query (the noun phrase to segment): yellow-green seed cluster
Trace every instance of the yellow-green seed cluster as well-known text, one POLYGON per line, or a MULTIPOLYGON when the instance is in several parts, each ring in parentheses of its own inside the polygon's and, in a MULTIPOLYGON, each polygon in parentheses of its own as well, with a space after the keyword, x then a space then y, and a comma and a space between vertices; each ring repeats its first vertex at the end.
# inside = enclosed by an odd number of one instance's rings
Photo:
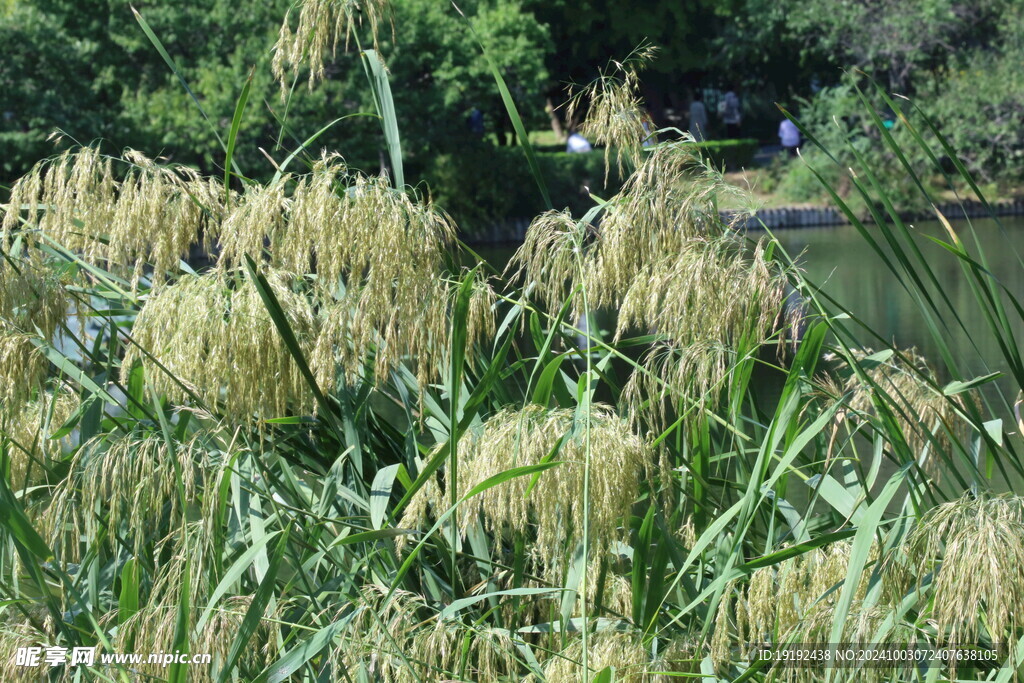
POLYGON ((519 672, 521 658, 509 630, 484 626, 468 626, 457 620, 443 621, 430 610, 421 596, 404 591, 396 591, 390 600, 385 599, 387 590, 370 583, 361 590, 360 602, 355 615, 336 648, 331 653, 331 658, 336 667, 358 677, 362 675, 374 680, 391 681, 398 683, 437 679, 441 672, 458 670, 465 666, 465 674, 470 680, 489 681, 505 680, 519 672))
MULTIPOLYGON (((505 409, 491 417, 480 429, 468 431, 459 441, 459 478, 456 494, 460 498, 474 486, 513 467, 540 464, 562 441, 553 461, 560 463, 539 474, 534 485, 532 476, 514 478, 474 496, 459 506, 463 533, 479 520, 496 537, 535 535, 529 551, 539 572, 554 579, 563 574, 565 557, 582 539, 584 506, 582 497, 586 446, 583 427, 572 409, 549 409, 531 404, 523 409, 505 409)), ((653 449, 630 429, 628 424, 608 407, 596 404, 590 417, 590 498, 601 502, 589 508, 590 543, 597 557, 622 536, 622 520, 638 497, 641 485, 656 461, 653 449)), ((420 492, 407 511, 401 526, 420 527, 428 513, 440 514, 450 506, 450 492, 443 492, 440 483, 434 479, 420 492)))
MULTIPOLYGON (((126 375, 137 360, 143 364, 150 390, 177 403, 188 403, 193 393, 209 408, 221 407, 221 413, 245 420, 284 416, 290 407, 305 413, 313 412, 313 395, 252 281, 248 279, 227 280, 214 272, 202 275, 186 275, 173 285, 151 296, 139 313, 132 331, 134 343, 126 353, 121 372, 126 375)), ((293 277, 275 271, 268 279, 272 291, 281 304, 297 340, 308 352, 314 345, 317 327, 308 298, 292 290, 293 277)))
MULTIPOLYGON (((697 647, 681 639, 663 643, 662 650, 657 657, 652 657, 650 647, 644 645, 639 635, 631 632, 601 631, 591 634, 587 644, 588 668, 592 671, 588 678, 609 667, 615 667, 615 680, 630 683, 669 683, 683 677, 699 675, 701 656, 697 647)), ((582 639, 576 637, 561 652, 549 658, 543 670, 543 678, 531 677, 527 681, 545 681, 551 683, 570 683, 580 680, 583 655, 582 639)))
POLYGON ((329 50, 336 51, 339 42, 344 39, 346 46, 355 29, 365 20, 368 24, 375 46, 380 25, 390 20, 391 10, 389 0, 302 0, 299 9, 298 25, 293 32, 288 17, 284 20, 274 49, 273 70, 275 76, 281 84, 283 94, 287 91, 289 78, 296 78, 304 63, 309 67, 309 82, 311 87, 324 77, 324 55, 329 50))
POLYGON ((978 398, 974 392, 965 392, 959 395, 946 396, 939 387, 935 369, 914 349, 905 349, 880 361, 870 349, 854 349, 852 354, 867 376, 866 380, 852 370, 848 362, 843 361, 838 364, 838 370, 849 373, 842 388, 843 392, 849 392, 850 396, 847 403, 852 412, 845 414, 847 418, 856 419, 859 414, 873 414, 877 412, 876 401, 879 400, 888 407, 911 451, 932 471, 938 471, 932 465, 936 464, 935 449, 948 451, 954 442, 965 443, 972 427, 965 417, 965 409, 978 398))
MULTIPOLYGON (((633 372, 624 394, 636 413, 644 411, 653 419, 665 418, 667 404, 678 404, 682 397, 702 404, 716 400, 739 353, 751 353, 785 328, 787 271, 771 258, 763 241, 750 245, 720 220, 715 199, 722 185, 720 177, 705 167, 685 145, 660 147, 650 152, 619 195, 608 202, 599 228, 576 221, 566 212, 548 212, 533 222, 514 260, 530 294, 555 311, 578 286, 583 288, 590 308, 619 309, 617 337, 632 329, 657 333, 661 339, 642 362, 646 370, 633 372)), ((574 314, 581 314, 584 296, 575 294, 574 314)))
POLYGON ((59 390, 51 393, 42 394, 37 398, 23 404, 15 404, 18 408, 15 412, 0 411, 0 431, 9 443, 7 454, 10 462, 10 476, 8 482, 13 490, 18 491, 45 481, 46 472, 60 456, 63 444, 50 438, 53 432, 66 422, 78 404, 77 398, 68 391, 59 390))
POLYGON ((906 547, 907 559, 919 583, 931 575, 934 599, 929 602, 930 614, 940 635, 946 635, 949 642, 976 642, 982 631, 982 624, 992 642, 1003 642, 1018 636, 1024 610, 1024 498, 1013 496, 973 496, 967 494, 960 499, 940 505, 927 512, 909 536, 906 547))
POLYGON ((642 146, 653 131, 646 131, 643 124, 650 119, 645 114, 643 102, 638 93, 640 73, 653 58, 656 51, 652 46, 644 46, 633 52, 624 62, 614 62, 612 68, 570 99, 567 118, 574 121, 582 107, 586 107, 586 117, 581 127, 581 134, 605 147, 606 180, 611 164, 611 155, 614 151, 619 174, 623 169, 623 159, 628 158, 632 164, 639 165, 642 146))
POLYGON ((180 259, 188 256, 190 247, 209 235, 215 224, 215 218, 223 214, 224 188, 216 179, 202 177, 190 168, 162 166, 136 152, 126 151, 127 169, 120 180, 114 178, 113 160, 91 147, 84 147, 38 164, 12 187, 10 206, 0 226, 0 244, 9 251, 15 235, 23 235, 32 243, 40 241, 43 234, 95 264, 105 263, 112 269, 126 271, 136 285, 143 275, 144 267, 151 266, 153 283, 159 284, 169 272, 176 271, 180 259))
POLYGON ((37 391, 47 375, 49 363, 33 341, 52 342, 57 334, 59 327, 69 313, 69 298, 61 280, 49 271, 45 263, 21 261, 18 269, 6 262, 0 262, 0 417, 16 414, 21 405, 37 391))

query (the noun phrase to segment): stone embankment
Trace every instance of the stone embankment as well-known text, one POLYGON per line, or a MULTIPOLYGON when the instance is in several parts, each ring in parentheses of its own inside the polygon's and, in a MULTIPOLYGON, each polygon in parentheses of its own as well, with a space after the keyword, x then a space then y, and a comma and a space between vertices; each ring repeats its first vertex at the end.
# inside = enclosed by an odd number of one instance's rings
MULTIPOLYGON (((843 225, 849 222, 843 212, 831 207, 796 207, 763 209, 739 223, 737 227, 750 230, 762 229, 762 225, 772 230, 781 229, 843 225)), ((936 207, 948 220, 957 220, 965 218, 988 218, 993 214, 997 216, 1015 216, 1024 215, 1024 199, 991 203, 988 208, 980 202, 973 201, 941 203, 936 207)), ((935 219, 935 215, 929 212, 904 214, 903 218, 910 220, 922 220, 935 219)), ((730 214, 723 214, 723 218, 730 219, 730 214)))
MULTIPOLYGON (((759 230, 763 227, 773 230, 845 225, 849 222, 840 210, 830 207, 794 207, 790 208, 766 208, 738 222, 737 228, 743 230, 759 230)), ((987 207, 980 202, 973 201, 941 203, 937 208, 948 220, 986 218, 993 214, 997 216, 1024 216, 1024 197, 1014 200, 994 202, 987 207)), ((511 219, 490 225, 486 230, 476 232, 467 239, 470 244, 481 245, 505 245, 522 243, 530 223, 530 219, 511 219)), ((905 220, 935 220, 934 214, 927 212, 903 214, 905 220)), ((734 218, 734 214, 723 211, 722 218, 728 222, 734 218)))

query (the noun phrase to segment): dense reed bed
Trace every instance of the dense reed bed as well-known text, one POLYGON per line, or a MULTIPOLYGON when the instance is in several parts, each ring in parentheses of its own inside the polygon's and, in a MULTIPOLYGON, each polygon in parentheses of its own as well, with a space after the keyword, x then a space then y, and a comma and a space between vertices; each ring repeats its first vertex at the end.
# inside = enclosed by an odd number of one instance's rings
MULTIPOLYGON (((114 159, 87 145, 41 163, 12 187, 0 241, 0 679, 16 680, 459 681, 865 680, 1014 679, 1024 648, 1024 506, 1014 492, 1023 472, 1014 396, 1024 380, 1016 328, 1024 311, 970 243, 970 221, 951 224, 941 254, 971 286, 990 326, 970 333, 992 336, 1004 351, 1004 366, 981 376, 963 374, 968 351, 946 348, 943 331, 963 324, 942 291, 934 250, 902 222, 868 167, 849 176, 872 210, 870 223, 849 215, 913 298, 944 354, 930 359, 890 345, 821 293, 771 235, 743 236, 721 220, 717 200, 729 189, 687 140, 651 144, 635 89, 648 50, 612 67, 574 102, 591 113, 586 126, 631 175, 619 195, 596 199, 586 216, 553 209, 537 217, 506 274, 476 261, 441 208, 403 183, 397 123, 379 56, 362 52, 393 168, 375 177, 350 170, 339 155, 295 149, 265 186, 236 170, 215 179, 130 151, 114 159), (966 646, 999 652, 996 660, 893 669, 775 667, 753 655, 759 645, 791 642, 966 646), (94 653, 209 653, 210 663, 19 666, 15 653, 23 647, 93 648, 94 653), (184 259, 201 246, 213 260, 197 273, 184 259)), ((302 73, 315 85, 329 53, 391 29, 387 3, 304 1, 282 30, 275 65, 285 89, 302 73)), ((881 94, 871 94, 907 115, 901 121, 937 164, 954 157, 935 126, 881 94)), ((244 86, 225 148, 228 170, 247 96, 244 86)), ((897 146, 875 116, 883 144, 897 146)))

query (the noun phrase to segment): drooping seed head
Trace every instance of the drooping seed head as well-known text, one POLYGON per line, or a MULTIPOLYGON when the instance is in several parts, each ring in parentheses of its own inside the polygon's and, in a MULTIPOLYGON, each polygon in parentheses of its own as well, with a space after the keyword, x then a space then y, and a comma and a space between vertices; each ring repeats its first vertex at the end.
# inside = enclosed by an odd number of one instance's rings
POLYGON ((915 568, 919 587, 930 574, 934 599, 928 602, 929 615, 934 621, 940 637, 946 636, 949 642, 975 642, 984 629, 993 642, 1010 642, 1019 636, 1024 608, 1024 499, 1014 496, 972 496, 966 493, 962 498, 940 505, 926 513, 908 537, 905 550, 911 567, 915 568))
MULTIPOLYGON (((554 578, 562 575, 565 558, 581 540, 584 507, 582 498, 585 451, 583 428, 573 411, 531 405, 523 409, 504 409, 490 418, 481 428, 467 432, 459 441, 460 466, 457 496, 461 497, 474 486, 510 468, 541 463, 562 440, 555 459, 562 463, 541 473, 527 496, 533 477, 517 477, 469 499, 460 506, 463 533, 480 518, 488 531, 499 537, 535 535, 530 554, 538 571, 554 578)), ((627 423, 606 406, 594 405, 590 428, 591 468, 590 477, 590 542, 598 557, 623 535, 622 520, 640 494, 641 485, 656 461, 653 449, 630 429, 627 423)), ((428 510, 438 515, 449 507, 448 496, 443 494, 438 480, 434 480, 418 494, 425 499, 409 507, 401 526, 419 526, 428 510)))
POLYGON ((69 251, 80 254, 93 263, 106 263, 109 268, 131 277, 134 286, 142 278, 145 267, 151 266, 153 285, 160 285, 168 271, 177 271, 179 259, 187 257, 191 246, 197 244, 223 210, 224 191, 218 181, 204 178, 184 167, 166 167, 130 150, 125 153, 126 168, 121 180, 116 179, 111 158, 102 156, 96 148, 85 147, 39 163, 12 187, 11 202, 0 229, 0 241, 8 249, 15 234, 24 234, 32 245, 38 243, 44 233, 69 251))
POLYGON ((914 349, 903 349, 897 354, 881 356, 870 349, 855 349, 852 354, 868 378, 866 382, 855 372, 847 360, 840 361, 837 370, 847 374, 843 389, 851 394, 848 404, 852 410, 844 415, 849 420, 859 420, 862 414, 878 414, 877 400, 883 402, 895 420, 906 443, 915 455, 935 477, 939 475, 937 449, 946 453, 952 449, 954 442, 965 444, 973 428, 963 415, 969 403, 979 401, 976 393, 970 391, 948 397, 939 387, 935 369, 914 349))
POLYGON ((615 680, 630 683, 666 683, 677 680, 679 674, 699 674, 699 662, 703 657, 695 645, 683 639, 672 640, 663 645, 658 657, 653 657, 650 648, 645 646, 638 634, 630 632, 600 631, 592 634, 588 640, 588 667, 591 671, 585 674, 582 670, 583 638, 576 637, 560 652, 551 656, 543 667, 544 678, 529 677, 529 681, 543 680, 552 683, 566 683, 591 679, 599 672, 608 667, 615 667, 615 680))
POLYGON ((62 443, 50 438, 51 434, 69 418, 78 404, 77 397, 67 391, 59 390, 55 392, 42 394, 16 411, 9 412, 5 410, 0 413, 0 430, 9 442, 7 454, 10 461, 10 472, 9 485, 17 492, 46 480, 48 470, 62 454, 62 443))
POLYGON ((324 55, 329 50, 336 51, 338 43, 344 38, 346 46, 356 29, 364 21, 368 22, 373 42, 376 48, 380 25, 391 20, 391 8, 389 0, 302 0, 296 30, 292 30, 287 15, 282 25, 274 51, 272 66, 275 77, 281 84, 283 97, 287 91, 289 78, 295 78, 304 62, 308 67, 310 88, 324 77, 324 55))
POLYGON ((575 119, 580 109, 586 106, 586 117, 580 129, 582 134, 605 147, 606 182, 610 167, 610 157, 614 148, 619 174, 623 169, 623 157, 629 158, 634 165, 639 165, 642 145, 650 133, 644 129, 645 116, 643 102, 638 93, 640 73, 653 58, 657 49, 648 45, 637 49, 621 62, 615 62, 594 81, 571 98, 567 114, 569 120, 575 119))
MULTIPOLYGON (((287 414, 289 409, 308 414, 314 410, 312 393, 251 279, 230 281, 215 274, 188 275, 149 298, 138 315, 132 333, 134 342, 127 350, 122 368, 125 381, 135 361, 142 362, 149 390, 180 404, 188 403, 193 393, 206 405, 241 420, 258 422, 287 414)), ((319 329, 308 299, 292 289, 293 276, 272 270, 267 279, 301 348, 309 355, 319 329)))

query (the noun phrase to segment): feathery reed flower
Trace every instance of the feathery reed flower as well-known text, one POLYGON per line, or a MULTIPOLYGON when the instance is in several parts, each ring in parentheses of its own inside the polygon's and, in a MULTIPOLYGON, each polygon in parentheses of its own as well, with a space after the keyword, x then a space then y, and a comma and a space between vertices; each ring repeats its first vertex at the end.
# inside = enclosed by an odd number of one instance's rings
POLYGON ((905 549, 909 563, 915 569, 919 586, 930 573, 934 598, 928 602, 928 612, 934 620, 940 638, 947 637, 949 642, 976 642, 983 626, 992 642, 1012 642, 1019 636, 1024 608, 1024 498, 1013 496, 972 496, 966 493, 962 498, 942 504, 926 513, 908 537, 905 549))
POLYGON ((586 225, 572 218, 571 214, 567 211, 547 211, 536 217, 528 228, 523 242, 509 262, 508 269, 517 268, 516 277, 523 279, 530 288, 532 295, 542 302, 551 313, 557 311, 582 276, 581 270, 585 253, 589 246, 588 236, 591 232, 586 225))
MULTIPOLYGON (((523 409, 505 408, 486 421, 480 429, 468 431, 459 441, 460 473, 456 495, 460 498, 475 485, 510 468, 541 463, 563 439, 555 459, 562 463, 542 473, 527 496, 532 477, 519 477, 491 488, 461 504, 463 533, 480 518, 488 531, 500 538, 527 534, 534 528, 536 536, 530 551, 534 565, 547 576, 560 577, 565 559, 582 539, 584 452, 582 428, 574 411, 530 405, 523 409)), ((594 405, 590 425, 591 464, 590 485, 590 539, 596 557, 607 551, 611 543, 621 537, 620 524, 640 493, 641 483, 655 464, 653 449, 607 406, 594 405)), ((448 508, 448 500, 436 478, 419 492, 403 518, 401 526, 419 526, 430 508, 437 515, 448 508)))
MULTIPOLYGON (((732 636, 730 624, 731 602, 735 582, 731 581, 727 585, 720 599, 714 622, 714 630, 711 641, 711 657, 717 671, 723 672, 732 659, 732 651, 734 640, 732 636)), ((737 622, 741 622, 738 615, 737 622)))
MULTIPOLYGON (((224 414, 246 421, 259 421, 285 415, 290 407, 303 414, 314 411, 312 394, 251 280, 230 280, 214 274, 188 275, 148 298, 133 326, 134 343, 126 352, 121 371, 125 378, 137 360, 145 367, 148 390, 178 403, 185 403, 193 391, 208 407, 219 406, 224 414)), ((317 323, 308 299, 291 288, 292 276, 278 271, 268 273, 268 282, 281 305, 300 345, 308 352, 312 347, 317 331, 317 323)))
MULTIPOLYGON (((377 379, 382 382, 401 359, 411 356, 422 383, 436 374, 447 340, 448 289, 442 277, 446 250, 456 231, 450 219, 427 202, 390 188, 386 178, 351 175, 335 155, 326 155, 307 176, 299 176, 292 196, 286 194, 290 176, 268 186, 249 186, 241 196, 226 200, 222 184, 185 168, 166 168, 130 150, 124 155, 130 166, 122 180, 115 180, 112 160, 87 147, 40 164, 17 183, 0 231, 0 241, 9 247, 23 220, 87 259, 128 270, 136 286, 150 264, 155 288, 200 239, 209 247, 215 238, 219 247, 218 270, 223 281, 243 264, 246 255, 258 259, 266 248, 271 268, 305 275, 315 271, 313 304, 282 286, 275 287, 300 337, 309 337, 309 349, 317 348, 318 375, 328 389, 334 385, 336 362, 342 363, 347 380, 359 376, 365 355, 375 348, 377 379), (326 323, 316 344, 312 308, 316 305, 326 323)), ((229 387, 224 399, 228 412, 282 410, 287 398, 308 397, 282 344, 269 340, 270 320, 251 286, 239 286, 232 293, 214 277, 187 275, 174 285, 175 293, 150 299, 136 321, 135 333, 141 343, 152 342, 190 385, 209 403, 218 403, 222 378, 229 387), (270 392, 254 380, 269 371, 281 379, 270 392)), ((46 368, 45 362, 27 363, 30 352, 16 332, 0 329, 0 364, 21 381, 13 386, 32 387, 30 372, 46 368)), ((481 333, 491 329, 485 313, 489 288, 476 284, 472 320, 481 333)), ((150 372, 151 387, 179 400, 185 395, 167 374, 150 372)), ((126 368, 140 354, 130 352, 126 368)))
POLYGON ((657 48, 646 44, 637 49, 621 62, 612 62, 611 68, 570 99, 567 115, 569 120, 575 119, 578 111, 586 104, 588 109, 580 131, 583 135, 605 146, 606 181, 610 168, 610 155, 614 147, 616 155, 616 164, 621 175, 624 156, 639 166, 642 144, 649 134, 644 127, 645 117, 642 100, 638 94, 639 74, 653 58, 657 48))
MULTIPOLYGON (((773 641, 779 642, 795 629, 801 628, 803 620, 821 611, 831 614, 840 592, 833 589, 845 581, 848 572, 851 541, 841 541, 791 558, 776 566, 765 567, 753 572, 745 595, 737 600, 736 617, 740 638, 755 642, 773 641)), ((854 594, 854 601, 862 600, 867 591, 871 571, 863 571, 854 594)), ((872 557, 877 559, 878 548, 876 544, 872 549, 872 557)))
MULTIPOLYGON (((470 295, 466 325, 468 343, 481 342, 494 336, 496 330, 495 309, 497 302, 497 296, 489 278, 479 269, 474 276, 470 295)), ((458 288, 452 288, 453 295, 458 292, 458 288)))
POLYGON ((427 201, 418 201, 408 194, 391 188, 386 177, 356 175, 341 197, 330 191, 328 184, 336 171, 325 165, 296 190, 289 213, 289 226, 281 245, 276 246, 275 254, 281 267, 297 272, 308 272, 315 258, 318 282, 324 293, 334 294, 343 280, 347 288, 363 288, 372 296, 374 305, 382 305, 402 290, 415 287, 438 273, 444 264, 445 249, 454 238, 455 227, 449 218, 427 201))
POLYGON ((154 285, 163 281, 166 272, 176 270, 179 259, 183 258, 223 211, 224 190, 217 180, 204 178, 186 167, 165 167, 131 150, 124 154, 128 167, 122 180, 115 180, 112 159, 101 155, 96 148, 84 147, 40 163, 13 185, 9 207, 0 226, 0 244, 9 250, 14 234, 27 234, 30 242, 38 242, 35 229, 49 236, 70 251, 80 253, 93 263, 105 262, 130 273, 135 285, 142 276, 145 265, 152 266, 154 285), (27 223, 27 231, 20 230, 23 218, 27 223))
MULTIPOLYGON (((648 352, 645 370, 634 371, 624 391, 634 419, 643 413, 651 420, 664 420, 669 406, 684 397, 703 405, 716 402, 729 372, 741 354, 750 353, 784 329, 788 271, 770 258, 765 240, 749 247, 720 219, 715 199, 721 188, 721 180, 683 145, 660 147, 648 156, 618 196, 609 201, 599 229, 593 232, 566 213, 547 212, 530 226, 524 244, 513 259, 533 294, 551 310, 557 309, 575 287, 582 285, 592 308, 620 308, 616 336, 637 327, 658 332, 662 341, 648 352)), ((581 313, 582 297, 576 299, 575 314, 581 313)))
POLYGON ((231 208, 217 229, 219 248, 218 267, 224 271, 244 265, 246 254, 258 262, 266 242, 272 245, 278 241, 284 225, 285 195, 285 181, 270 185, 257 185, 247 187, 245 192, 231 208))
MULTIPOLYGON (((209 666, 194 666, 190 668, 190 679, 199 683, 210 683, 217 681, 229 655, 230 650, 252 601, 252 595, 223 597, 201 630, 195 631, 198 613, 191 613, 190 651, 211 655, 212 660, 209 666)), ((168 601, 147 604, 124 621, 117 629, 113 644, 116 652, 174 652, 174 644, 177 604, 168 601)), ((237 664, 241 672, 260 672, 275 660, 277 652, 277 642, 269 622, 263 619, 253 635, 250 646, 244 649, 237 664)), ((166 673, 166 666, 160 663, 143 662, 136 667, 139 674, 155 678, 166 673)))
POLYGON ((751 254, 745 254, 732 239, 691 242, 670 257, 655 261, 642 269, 622 298, 616 334, 619 338, 628 328, 644 326, 655 329, 675 344, 684 346, 697 341, 715 341, 727 343, 745 338, 763 340, 775 327, 785 298, 784 281, 779 268, 765 258, 763 242, 758 242, 751 254))
POLYGON ((8 605, 0 609, 0 679, 6 682, 17 683, 34 683, 39 680, 39 669, 31 667, 27 667, 17 664, 17 653, 20 648, 35 647, 44 647, 53 642, 52 638, 45 625, 53 619, 48 619, 42 608, 28 608, 30 619, 14 606, 8 605), (37 625, 44 625, 42 630, 37 625))
MULTIPOLYGON (((912 625, 899 622, 891 623, 892 611, 876 606, 866 608, 860 600, 855 600, 844 624, 841 638, 843 642, 857 644, 890 643, 909 648, 925 644, 912 625)), ((797 632, 782 636, 787 642, 829 644, 834 618, 831 604, 819 604, 807 613, 792 629, 797 632)), ((771 683, 778 681, 789 683, 819 683, 822 679, 821 670, 814 667, 773 667, 765 680, 771 683)), ((849 668, 846 680, 867 683, 880 683, 904 679, 893 676, 900 671, 894 667, 869 666, 863 664, 849 668)), ((836 680, 845 680, 841 676, 836 680)))
POLYGON ((68 420, 77 405, 77 397, 66 391, 43 394, 24 405, 15 413, 0 412, 0 431, 9 441, 8 456, 10 463, 10 485, 16 492, 45 480, 48 468, 61 452, 61 444, 50 439, 50 434, 68 420))
MULTIPOLYGON (((210 468, 207 451, 196 439, 170 447, 165 439, 156 434, 128 435, 113 439, 98 437, 82 445, 74 455, 68 476, 57 486, 47 517, 54 536, 54 548, 65 546, 67 528, 84 532, 93 526, 94 511, 104 509, 110 528, 117 530, 117 539, 135 547, 136 552, 165 526, 174 527, 184 522, 187 510, 182 507, 195 504, 204 471, 210 468)), ((72 537, 68 555, 73 557, 79 539, 72 537)))
POLYGON ((575 638, 560 652, 550 657, 543 668, 544 678, 529 677, 529 681, 543 680, 549 683, 568 683, 592 678, 593 674, 609 667, 615 667, 615 680, 627 683, 667 683, 676 680, 678 674, 698 674, 700 669, 696 646, 681 640, 671 640, 657 657, 652 657, 650 648, 645 646, 638 634, 630 632, 608 631, 599 631, 590 635, 588 645, 588 667, 592 672, 585 674, 581 671, 582 651, 582 638, 575 638))
POLYGON ((390 601, 385 600, 387 589, 369 583, 362 588, 356 613, 339 646, 330 654, 336 669, 368 676, 372 679, 405 683, 423 680, 438 680, 445 674, 463 670, 470 680, 493 681, 519 678, 523 667, 517 646, 523 642, 506 629, 483 626, 470 626, 454 620, 442 621, 436 613, 428 607, 420 595, 398 590, 390 601))
POLYGON ((643 364, 649 372, 633 372, 624 391, 628 403, 635 408, 647 405, 643 412, 664 422, 669 401, 682 394, 702 404, 715 402, 724 388, 724 380, 742 349, 751 350, 766 342, 779 327, 785 299, 785 274, 778 266, 764 257, 763 243, 758 243, 750 254, 744 254, 731 239, 718 238, 708 241, 692 241, 682 248, 674 258, 659 260, 644 268, 622 298, 616 333, 617 339, 630 328, 645 326, 658 332, 663 339, 649 350, 643 364))
POLYGON ((14 412, 45 381, 50 363, 39 351, 32 340, 41 338, 48 342, 53 340, 60 325, 68 314, 69 302, 62 281, 45 267, 45 263, 22 260, 18 271, 11 264, 0 262, 0 380, 0 414, 14 412))
POLYGON ((289 77, 296 77, 303 62, 307 61, 310 72, 309 81, 310 87, 324 77, 324 54, 328 49, 335 51, 340 40, 344 36, 346 47, 351 36, 364 20, 368 22, 374 45, 377 45, 379 25, 383 22, 391 20, 390 0, 301 0, 297 29, 292 32, 287 15, 282 25, 274 51, 272 66, 275 78, 281 83, 282 95, 287 92, 287 81, 289 77))
POLYGON ((718 211, 718 202, 722 196, 739 192, 724 181, 720 174, 709 167, 684 143, 659 148, 651 153, 627 180, 619 194, 610 200, 602 218, 598 241, 589 270, 587 285, 597 305, 616 306, 642 270, 650 264, 678 253, 694 240, 708 240, 727 235, 735 241, 740 241, 722 221, 718 211))
POLYGON ((977 395, 972 391, 949 397, 936 387, 937 381, 935 369, 914 349, 905 349, 880 361, 871 349, 854 349, 853 356, 864 370, 869 382, 863 381, 853 370, 845 359, 838 364, 838 371, 850 373, 843 388, 851 394, 848 404, 853 412, 845 414, 848 419, 856 419, 858 414, 877 414, 876 400, 882 400, 889 408, 907 444, 928 469, 937 474, 934 458, 929 457, 936 445, 941 450, 951 450, 954 440, 964 444, 973 428, 962 415, 967 402, 977 401, 977 395))
MULTIPOLYGON (((446 250, 456 231, 449 218, 430 204, 389 188, 386 178, 357 176, 340 195, 335 183, 344 171, 328 158, 319 163, 310 176, 301 179, 288 207, 288 223, 272 250, 272 263, 298 273, 316 270, 315 297, 324 309, 324 323, 314 351, 313 363, 318 369, 318 379, 326 388, 335 385, 335 366, 340 363, 347 381, 354 381, 362 372, 365 355, 375 349, 375 373, 378 383, 386 380, 391 370, 405 357, 411 358, 420 381, 424 383, 438 372, 438 362, 446 349, 448 288, 442 277, 446 250)), ((473 320, 489 330, 478 303, 473 320)), ((485 293, 478 285, 473 291, 485 293)))

